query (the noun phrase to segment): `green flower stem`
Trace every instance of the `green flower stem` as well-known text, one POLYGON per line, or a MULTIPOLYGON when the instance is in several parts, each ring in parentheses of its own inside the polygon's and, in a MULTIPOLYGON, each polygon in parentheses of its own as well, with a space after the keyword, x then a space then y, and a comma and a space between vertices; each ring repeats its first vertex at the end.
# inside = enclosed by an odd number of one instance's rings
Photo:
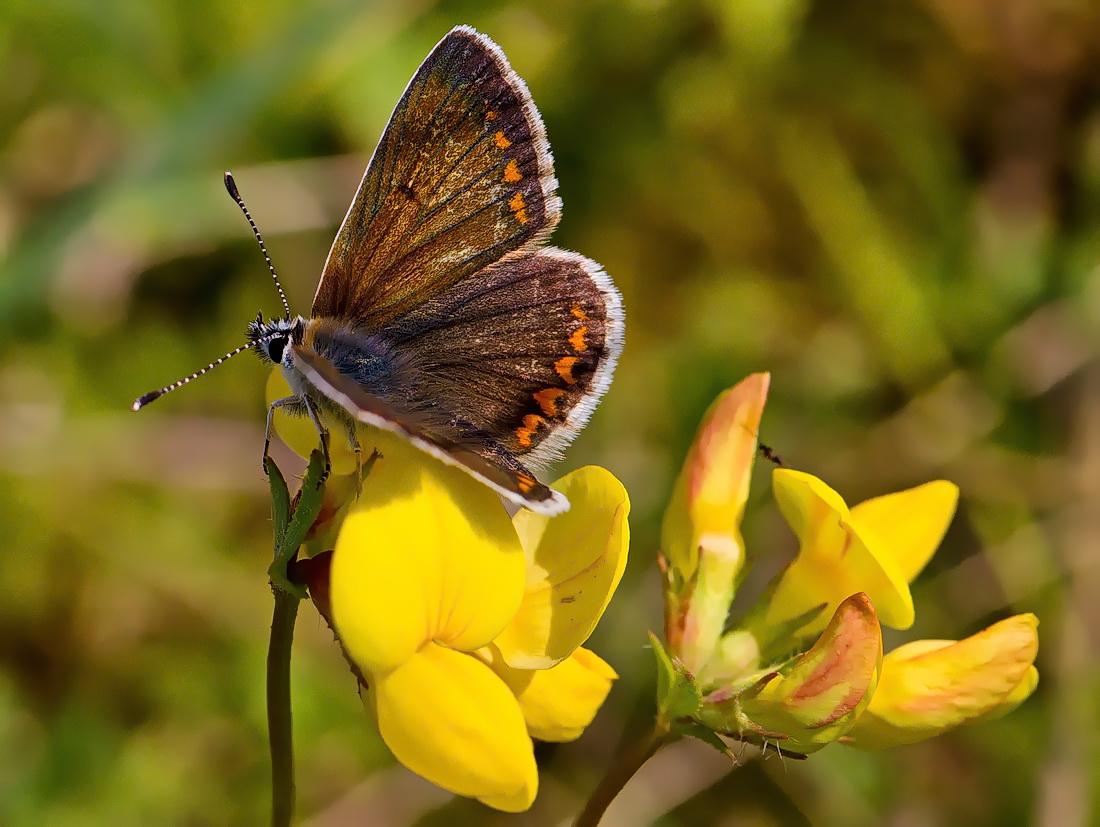
POLYGON ((320 512, 323 503, 325 463, 322 453, 315 451, 311 457, 296 504, 292 507, 286 482, 276 464, 268 457, 265 461, 272 497, 275 546, 274 557, 269 573, 275 599, 268 653, 266 686, 269 736, 272 766, 272 827, 290 827, 294 812, 295 794, 290 687, 290 666, 294 628, 300 600, 307 596, 305 589, 288 578, 287 569, 320 512))
POLYGON ((672 741, 677 739, 666 722, 656 720, 652 728, 643 737, 619 754, 617 760, 597 786, 574 823, 574 827, 597 827, 609 806, 639 769, 661 748, 672 741))
POLYGON ((297 596, 274 588, 275 601, 267 661, 267 707, 269 738, 272 767, 272 827, 290 827, 295 805, 295 788, 292 735, 292 715, 290 693, 290 674, 291 648, 296 618, 300 602, 297 596))

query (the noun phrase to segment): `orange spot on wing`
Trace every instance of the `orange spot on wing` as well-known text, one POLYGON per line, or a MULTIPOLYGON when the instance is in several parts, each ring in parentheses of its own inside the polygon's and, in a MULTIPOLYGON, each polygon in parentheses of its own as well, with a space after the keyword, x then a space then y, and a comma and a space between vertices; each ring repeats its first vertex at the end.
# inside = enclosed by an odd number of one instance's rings
POLYGON ((585 338, 588 330, 588 326, 581 326, 573 333, 569 340, 570 344, 576 352, 583 352, 587 346, 585 338))
POLYGON ((487 121, 492 121, 496 120, 498 116, 498 112, 490 110, 491 111, 487 111, 485 117, 487 121))
POLYGON ((534 398, 544 413, 548 417, 556 417, 558 414, 558 398, 566 393, 565 390, 557 388, 547 388, 533 394, 534 398))
POLYGON ((577 357, 567 356, 559 359, 555 364, 555 370, 567 384, 571 385, 576 384, 577 380, 572 373, 573 368, 579 360, 577 357))
POLYGON ((589 321, 590 317, 583 310, 580 305, 574 304, 571 309, 571 315, 578 320, 584 322, 589 321))
POLYGON ((512 197, 508 203, 510 209, 512 210, 515 217, 521 224, 525 224, 529 220, 526 211, 526 205, 522 193, 517 192, 512 197))
POLYGON ((504 135, 503 131, 498 131, 493 135, 493 140, 496 146, 502 149, 510 147, 512 142, 504 135))
POLYGON ((543 417, 533 414, 529 414, 523 417, 523 424, 517 428, 515 432, 521 446, 525 448, 531 447, 534 435, 540 424, 545 421, 543 417))
POLYGON ((508 183, 515 183, 521 181, 523 176, 519 169, 518 163, 515 159, 511 159, 507 163, 504 170, 503 180, 508 183))
POLYGON ((522 493, 527 493, 533 489, 538 482, 532 477, 526 474, 516 473, 516 484, 522 493))

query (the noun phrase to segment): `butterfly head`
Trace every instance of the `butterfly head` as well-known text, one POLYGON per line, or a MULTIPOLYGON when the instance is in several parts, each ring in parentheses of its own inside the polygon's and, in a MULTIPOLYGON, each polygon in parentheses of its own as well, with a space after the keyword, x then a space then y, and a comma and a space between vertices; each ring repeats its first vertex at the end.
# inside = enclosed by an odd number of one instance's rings
POLYGON ((301 343, 305 322, 302 317, 273 319, 266 322, 262 319, 262 314, 258 314, 256 319, 249 323, 246 335, 249 345, 263 361, 278 364, 282 364, 289 343, 301 343))

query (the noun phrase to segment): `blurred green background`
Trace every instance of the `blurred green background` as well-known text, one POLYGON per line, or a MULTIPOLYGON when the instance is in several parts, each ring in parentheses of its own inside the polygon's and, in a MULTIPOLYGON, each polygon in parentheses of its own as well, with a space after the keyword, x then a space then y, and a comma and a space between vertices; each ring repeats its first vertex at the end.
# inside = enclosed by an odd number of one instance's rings
MULTIPOLYGON (((268 789, 262 672, 271 599, 264 572, 270 555, 269 501, 261 469, 264 367, 247 355, 136 416, 129 402, 238 345, 255 311, 279 313, 278 299, 245 223, 221 187, 221 172, 231 168, 266 238, 296 311, 306 313, 328 246, 391 109, 424 54, 453 24, 469 23, 498 41, 534 94, 554 148, 566 211, 554 242, 600 260, 625 293, 628 340, 615 385, 562 467, 601 463, 623 478, 634 499, 632 565, 592 644, 623 676, 596 722, 579 743, 543 749, 541 798, 527 817, 502 817, 448 799, 395 766, 364 718, 352 680, 323 623, 305 606, 293 665, 301 814, 311 824, 557 823, 576 811, 619 741, 649 708, 653 675, 644 632, 662 625, 653 553, 661 511, 699 416, 716 393, 757 369, 774 373, 761 436, 792 466, 820 475, 852 502, 942 476, 962 486, 962 506, 942 549, 915 585, 917 626, 886 641, 963 637, 1012 612, 1041 616, 1040 689, 1009 718, 880 755, 834 746, 806 761, 754 760, 735 770, 701 744, 681 744, 655 759, 609 815, 607 824, 1072 825, 1098 823, 1100 566, 1100 8, 1085 0, 817 0, 536 0, 532 2, 323 2, 8 0, 0 10, 0 621, 0 824, 240 825, 266 822, 268 789)), ((759 465, 746 524, 747 542, 770 572, 794 552, 794 541, 769 501, 766 462, 759 465)))

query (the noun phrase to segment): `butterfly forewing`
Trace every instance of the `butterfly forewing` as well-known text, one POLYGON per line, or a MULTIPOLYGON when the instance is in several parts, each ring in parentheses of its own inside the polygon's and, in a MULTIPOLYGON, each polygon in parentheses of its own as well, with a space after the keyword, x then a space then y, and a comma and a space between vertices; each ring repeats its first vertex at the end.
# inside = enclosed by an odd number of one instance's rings
POLYGON ((420 66, 394 111, 331 250, 314 301, 313 316, 341 318, 367 330, 378 330, 429 298, 512 251, 542 241, 556 225, 560 211, 552 165, 543 126, 525 85, 492 41, 464 26, 449 32, 420 66))

